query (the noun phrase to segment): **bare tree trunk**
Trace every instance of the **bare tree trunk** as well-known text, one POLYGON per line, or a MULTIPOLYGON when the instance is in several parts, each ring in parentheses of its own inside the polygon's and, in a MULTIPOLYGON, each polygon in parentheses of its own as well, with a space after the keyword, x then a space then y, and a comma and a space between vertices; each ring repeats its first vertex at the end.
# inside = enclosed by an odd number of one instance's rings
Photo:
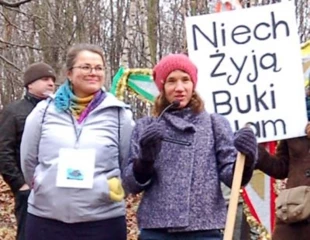
POLYGON ((123 46, 123 40, 126 33, 126 25, 122 23, 127 21, 127 16, 126 14, 123 18, 123 9, 127 9, 123 0, 117 0, 117 8, 116 13, 117 11, 116 33, 117 33, 115 41, 116 43, 117 54, 115 58, 115 66, 114 70, 116 70, 116 66, 118 68, 120 64, 121 50, 123 46))
POLYGON ((190 0, 190 4, 191 16, 193 16, 197 15, 197 0, 190 0))
POLYGON ((150 48, 149 44, 148 31, 148 25, 147 27, 148 20, 146 14, 146 10, 145 1, 143 0, 139 0, 139 7, 140 17, 140 21, 142 25, 142 29, 143 45, 143 49, 142 54, 145 60, 145 67, 150 68, 152 67, 151 56, 150 48))
MULTIPOLYGON (((183 30, 183 35, 182 33, 183 37, 184 35, 182 44, 181 49, 182 53, 188 54, 188 50, 186 36, 186 29, 184 25, 183 30)), ((186 15, 188 11, 188 0, 184 0, 186 1, 181 3, 182 5, 182 6, 181 10, 182 18, 185 26, 185 21, 186 15)))
POLYGON ((159 2, 159 0, 148 0, 148 21, 147 19, 148 27, 149 44, 150 50, 150 57, 152 65, 154 65, 156 62, 157 48, 158 39, 157 34, 158 29, 157 24, 158 20, 159 2))
POLYGON ((161 59, 162 57, 163 48, 162 39, 163 39, 162 32, 161 16, 161 15, 160 13, 157 19, 158 36, 158 42, 159 40, 158 47, 159 49, 158 54, 158 58, 161 59))
POLYGON ((123 51, 121 59, 121 65, 126 68, 130 67, 129 66, 129 57, 131 44, 133 44, 134 33, 136 29, 136 19, 137 5, 136 0, 130 0, 129 13, 129 17, 128 22, 129 20, 128 28, 128 32, 127 30, 124 44, 123 51))
POLYGON ((110 65, 112 69, 119 66, 116 66, 115 64, 116 52, 119 50, 116 47, 116 42, 112 40, 113 38, 114 40, 116 36, 115 29, 115 20, 114 9, 113 2, 115 2, 114 0, 110 0, 110 13, 111 17, 110 26, 111 42, 110 53, 109 51, 110 65))

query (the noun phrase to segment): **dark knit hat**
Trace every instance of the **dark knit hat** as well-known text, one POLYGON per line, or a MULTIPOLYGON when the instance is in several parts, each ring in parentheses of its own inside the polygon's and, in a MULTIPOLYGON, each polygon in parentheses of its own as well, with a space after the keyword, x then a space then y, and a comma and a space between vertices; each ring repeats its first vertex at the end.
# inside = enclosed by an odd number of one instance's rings
POLYGON ((190 76, 195 88, 195 87, 197 83, 197 68, 193 62, 189 59, 189 57, 184 54, 170 54, 168 55, 163 57, 156 65, 153 69, 153 79, 159 91, 163 90, 164 83, 171 72, 175 71, 176 70, 180 70, 186 72, 190 76))
POLYGON ((24 86, 26 87, 31 83, 44 77, 52 77, 54 80, 55 83, 56 79, 56 74, 53 68, 49 65, 43 62, 39 62, 37 63, 31 64, 26 70, 24 74, 24 86))

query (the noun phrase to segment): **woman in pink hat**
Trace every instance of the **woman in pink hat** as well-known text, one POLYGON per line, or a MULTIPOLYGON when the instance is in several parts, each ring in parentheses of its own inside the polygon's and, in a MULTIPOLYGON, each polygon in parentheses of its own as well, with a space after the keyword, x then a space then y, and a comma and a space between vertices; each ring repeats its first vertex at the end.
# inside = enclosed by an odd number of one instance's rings
POLYGON ((228 121, 223 117, 217 114, 210 114, 205 110, 203 102, 195 90, 197 82, 197 68, 187 56, 182 54, 171 54, 161 59, 153 70, 153 78, 160 92, 156 100, 152 117, 146 117, 138 120, 132 135, 129 159, 123 173, 123 183, 128 192, 136 194, 142 192, 144 193, 137 214, 141 240, 198 239, 218 240, 223 238, 221 231, 225 225, 227 211, 220 187, 220 182, 224 182, 228 186, 232 186, 233 173, 238 150, 247 156, 242 182, 243 186, 250 180, 254 166, 257 150, 256 137, 250 128, 243 128, 234 135, 228 121))

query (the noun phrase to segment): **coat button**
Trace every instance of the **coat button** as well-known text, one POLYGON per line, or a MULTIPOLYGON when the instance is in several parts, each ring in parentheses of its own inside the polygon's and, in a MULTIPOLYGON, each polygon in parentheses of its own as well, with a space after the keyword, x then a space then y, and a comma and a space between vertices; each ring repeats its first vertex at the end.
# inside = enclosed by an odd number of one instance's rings
POLYGON ((307 169, 305 173, 306 177, 310 177, 310 169, 309 169, 308 170, 307 169))

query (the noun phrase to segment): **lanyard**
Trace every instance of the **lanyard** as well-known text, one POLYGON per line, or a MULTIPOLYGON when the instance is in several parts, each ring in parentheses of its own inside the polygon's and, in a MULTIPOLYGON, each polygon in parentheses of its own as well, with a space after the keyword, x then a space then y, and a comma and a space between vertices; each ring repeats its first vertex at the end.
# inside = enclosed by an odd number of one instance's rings
POLYGON ((78 125, 77 126, 76 121, 73 117, 71 113, 68 112, 69 115, 71 119, 74 129, 76 137, 76 139, 74 147, 77 148, 79 147, 79 141, 82 131, 84 124, 86 119, 84 119, 84 121, 80 124, 82 125, 78 125))

